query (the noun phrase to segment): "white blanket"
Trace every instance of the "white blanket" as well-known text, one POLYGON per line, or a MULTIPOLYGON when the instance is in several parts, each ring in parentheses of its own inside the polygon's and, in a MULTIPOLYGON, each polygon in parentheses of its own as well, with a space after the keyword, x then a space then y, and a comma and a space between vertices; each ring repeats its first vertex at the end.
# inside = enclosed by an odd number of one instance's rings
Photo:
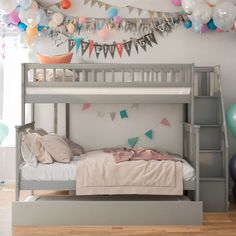
POLYGON ((177 161, 145 161, 141 160, 137 161, 129 161, 117 164, 115 162, 112 154, 101 151, 88 152, 87 154, 77 162, 76 179, 76 195, 92 195, 127 194, 173 195, 183 195, 182 163, 177 161))

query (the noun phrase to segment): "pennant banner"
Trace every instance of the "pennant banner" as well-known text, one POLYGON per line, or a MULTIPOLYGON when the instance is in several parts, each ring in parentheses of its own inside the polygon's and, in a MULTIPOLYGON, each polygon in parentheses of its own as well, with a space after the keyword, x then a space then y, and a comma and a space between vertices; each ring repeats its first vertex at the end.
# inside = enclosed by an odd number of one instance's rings
POLYGON ((91 40, 89 42, 89 57, 91 57, 92 52, 94 48, 94 42, 95 41, 91 40))
POLYGON ((110 117, 112 121, 114 121, 116 116, 116 113, 114 112, 110 112, 110 117))
POLYGON ((128 145, 132 148, 136 145, 139 139, 139 137, 132 137, 134 138, 129 138, 128 141, 128 145))
POLYGON ((111 44, 111 46, 110 44, 108 48, 111 55, 114 60, 114 58, 116 46, 115 44, 111 44))
POLYGON ((124 47, 129 57, 131 55, 131 51, 132 41, 129 41, 124 43, 124 47))
POLYGON ((84 111, 90 108, 91 106, 91 104, 89 103, 84 103, 82 107, 82 111, 84 111))
POLYGON ((73 39, 69 39, 68 42, 68 50, 69 52, 72 51, 72 50, 75 46, 75 41, 73 39))
POLYGON ((103 48, 104 57, 107 58, 107 55, 109 51, 109 45, 105 44, 104 43, 103 48))
POLYGON ((171 126, 169 122, 165 117, 164 119, 161 119, 163 120, 159 123, 165 126, 171 127, 169 126, 171 126))
POLYGON ((153 138, 153 130, 150 130, 146 132, 145 135, 147 137, 152 140, 153 138))
POLYGON ((138 44, 144 49, 145 52, 146 50, 146 41, 144 37, 140 37, 142 38, 137 39, 138 44))
POLYGON ((75 41, 76 49, 76 55, 78 53, 81 43, 81 39, 79 38, 78 37, 75 41))
POLYGON ((89 46, 89 43, 82 40, 81 43, 82 57, 84 55, 87 50, 89 46))
POLYGON ((98 58, 103 48, 102 45, 96 44, 94 45, 95 49, 96 57, 98 58))
POLYGON ((122 56, 123 50, 123 48, 124 47, 123 43, 117 43, 116 46, 118 53, 121 59, 122 56))
POLYGON ((120 110, 120 115, 121 119, 128 118, 128 115, 126 110, 122 110, 121 112, 120 110))

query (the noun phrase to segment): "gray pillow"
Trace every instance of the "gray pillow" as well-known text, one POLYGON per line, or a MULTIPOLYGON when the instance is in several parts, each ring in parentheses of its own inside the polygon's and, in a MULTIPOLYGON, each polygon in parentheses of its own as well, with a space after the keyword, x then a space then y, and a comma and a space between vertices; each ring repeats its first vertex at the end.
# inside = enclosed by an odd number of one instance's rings
POLYGON ((84 154, 84 149, 78 144, 72 141, 65 137, 64 138, 64 139, 70 148, 73 155, 74 156, 79 156, 83 154, 84 154))
POLYGON ((41 137, 40 141, 42 145, 45 149, 52 157, 55 161, 63 163, 69 163, 70 161, 73 157, 73 155, 68 144, 67 143, 61 136, 54 134, 49 134, 41 137))

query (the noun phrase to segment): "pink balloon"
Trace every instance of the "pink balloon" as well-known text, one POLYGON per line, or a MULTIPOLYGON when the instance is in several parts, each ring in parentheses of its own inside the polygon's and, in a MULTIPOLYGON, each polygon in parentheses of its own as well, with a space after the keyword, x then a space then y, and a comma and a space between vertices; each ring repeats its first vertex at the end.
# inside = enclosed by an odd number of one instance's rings
POLYGON ((86 23, 86 17, 82 16, 78 18, 80 19, 78 21, 81 26, 83 24, 86 23))
POLYGON ((108 37, 108 31, 104 29, 101 29, 98 33, 100 38, 103 38, 101 39, 106 40, 108 37))
POLYGON ((113 21, 115 25, 116 23, 118 25, 121 21, 121 17, 117 15, 118 16, 113 17, 113 21))
POLYGON ((182 5, 181 0, 171 0, 174 5, 177 6, 181 6, 182 5))
POLYGON ((201 33, 205 33, 209 31, 208 26, 205 24, 204 24, 201 29, 201 33))
POLYGON ((9 22, 15 25, 16 25, 21 21, 19 17, 18 12, 15 10, 9 14, 9 22))

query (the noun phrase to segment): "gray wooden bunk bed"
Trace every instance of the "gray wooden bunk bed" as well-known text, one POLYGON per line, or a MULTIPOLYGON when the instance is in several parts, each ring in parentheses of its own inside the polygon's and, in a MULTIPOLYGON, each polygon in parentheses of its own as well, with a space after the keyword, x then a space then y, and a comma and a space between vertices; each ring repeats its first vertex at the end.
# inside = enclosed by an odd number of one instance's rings
POLYGON ((220 75, 218 67, 196 67, 192 64, 84 64, 72 64, 48 65, 27 63, 22 65, 22 125, 16 128, 16 200, 13 204, 13 225, 40 225, 57 224, 102 225, 106 224, 117 225, 194 224, 202 224, 202 201, 205 210, 214 211, 226 211, 228 206, 227 193, 228 180, 227 163, 228 147, 220 75), (92 103, 109 103, 113 104, 126 103, 155 103, 182 104, 184 112, 183 117, 183 156, 195 170, 195 179, 190 181, 184 181, 183 185, 186 195, 182 197, 158 196, 147 197, 143 196, 113 197, 81 197, 52 200, 40 198, 36 201, 19 201, 20 190, 75 190, 76 181, 33 181, 21 179, 21 167, 24 163, 20 149, 22 132, 29 128, 34 128, 34 103, 49 103, 54 104, 54 131, 57 132, 57 103, 65 103, 65 120, 66 136, 70 138, 70 103, 84 103, 85 101, 92 103), (25 104, 32 104, 32 123, 25 124, 25 104), (53 211, 57 207, 72 216, 66 219, 53 211), (56 77, 58 69, 62 70, 62 76, 59 82, 56 77), (39 69, 42 73, 42 79, 39 83, 36 75, 39 69), (66 69, 71 71, 70 79, 66 79, 66 69), (34 210, 41 212, 36 218, 32 217, 34 210), (47 74, 48 70, 52 71, 50 81, 48 81, 47 74), (26 217, 21 215, 22 211, 27 211, 26 217), (115 216, 111 216, 111 212, 120 212, 115 216), (42 212, 47 209, 47 216, 42 212), (143 215, 135 218, 135 215, 143 215))

